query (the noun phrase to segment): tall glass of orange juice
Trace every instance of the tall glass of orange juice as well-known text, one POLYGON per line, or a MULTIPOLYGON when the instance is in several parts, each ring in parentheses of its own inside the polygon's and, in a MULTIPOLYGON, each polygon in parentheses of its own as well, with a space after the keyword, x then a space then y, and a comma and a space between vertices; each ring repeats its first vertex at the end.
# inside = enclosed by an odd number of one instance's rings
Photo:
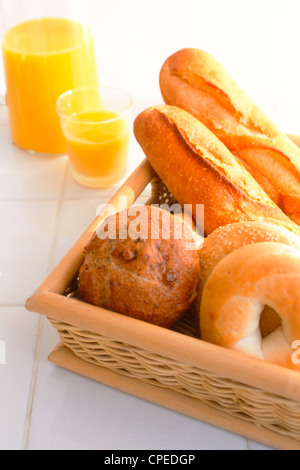
POLYGON ((99 87, 85 87, 68 91, 59 98, 57 104, 57 111, 61 121, 62 130, 66 140, 68 154, 73 178, 81 185, 91 188, 103 188, 111 186, 121 180, 125 175, 127 169, 130 135, 130 123, 132 104, 132 98, 125 92, 113 87, 103 86, 99 87))
POLYGON ((76 11, 76 7, 84 4, 77 0, 68 1, 61 0, 59 10, 58 3, 53 0, 54 4, 50 10, 49 6, 52 2, 28 0, 24 1, 10 0, 10 14, 15 10, 16 23, 7 29, 2 40, 2 49, 6 86, 6 99, 9 111, 10 123, 13 142, 23 149, 39 153, 54 154, 62 154, 66 152, 66 144, 61 129, 59 119, 56 112, 56 103, 59 96, 68 90, 77 87, 98 85, 98 70, 96 60, 94 39, 90 27, 86 24, 84 15, 77 10, 80 20, 73 19, 72 15, 62 14, 69 12, 72 4, 72 11, 76 11), (22 9, 26 4, 26 16, 26 20, 22 21, 22 9), (21 12, 17 13, 16 5, 21 12))

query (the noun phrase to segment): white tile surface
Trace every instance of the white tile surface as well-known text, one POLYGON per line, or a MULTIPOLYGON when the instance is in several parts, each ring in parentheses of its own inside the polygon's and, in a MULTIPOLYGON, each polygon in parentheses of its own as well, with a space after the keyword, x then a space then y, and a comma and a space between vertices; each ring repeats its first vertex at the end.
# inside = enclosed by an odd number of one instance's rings
MULTIPOLYGON (((94 218, 98 205, 108 201, 117 188, 101 191, 88 190, 77 185, 70 177, 68 162, 65 158, 33 157, 11 145, 7 108, 0 107, 0 340, 5 342, 7 349, 7 365, 0 365, 0 450, 13 449, 113 449, 221 449, 262 450, 268 447, 221 430, 135 398, 58 368, 48 362, 47 357, 58 341, 57 333, 46 320, 42 320, 43 328, 39 329, 39 316, 26 312, 23 306, 26 299, 40 285, 47 273, 65 254, 94 218)), ((248 93, 284 130, 299 134, 300 63, 297 59, 300 36, 300 5, 298 0, 253 0, 247 4, 238 0, 184 0, 154 0, 150 3, 145 0, 86 0, 90 6, 95 29, 101 82, 127 89, 135 101, 133 117, 150 106, 162 103, 159 87, 158 75, 163 62, 170 54, 183 47, 197 47, 208 51, 224 64, 236 80, 248 93)), ((129 175, 145 156, 133 137, 128 170, 129 175)), ((52 0, 53 6, 62 1, 52 0)))
POLYGON ((0 365, 0 450, 18 450, 22 449, 26 421, 29 405, 31 385, 33 376, 36 344, 38 333, 39 316, 35 314, 27 312, 24 307, 0 307, 0 341, 5 342, 6 356, 6 364, 0 365))
POLYGON ((67 161, 65 157, 45 157, 35 156, 21 150, 12 144, 8 127, 0 127, 0 140, 1 144, 0 163, 0 200, 28 200, 57 199, 60 194, 67 161))
POLYGON ((66 200, 62 202, 58 222, 56 247, 52 265, 53 268, 64 256, 89 226, 96 217, 99 206, 102 206, 104 200, 96 199, 78 199, 74 200, 66 200))
POLYGON ((0 241, 0 305, 22 305, 26 300, 40 284, 46 275, 49 265, 49 258, 54 234, 57 206, 57 202, 53 201, 0 201, 0 218, 1 222, 0 241))

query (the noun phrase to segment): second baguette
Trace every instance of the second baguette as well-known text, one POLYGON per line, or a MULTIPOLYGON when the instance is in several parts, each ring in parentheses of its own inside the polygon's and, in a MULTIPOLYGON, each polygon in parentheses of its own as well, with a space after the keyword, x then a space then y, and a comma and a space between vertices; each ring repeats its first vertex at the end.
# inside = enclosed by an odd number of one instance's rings
POLYGON ((231 153, 222 142, 197 119, 187 112, 174 106, 163 105, 148 109, 140 114, 136 119, 134 125, 135 136, 153 168, 171 192, 180 205, 189 204, 193 206, 193 217, 196 222, 196 204, 204 204, 205 221, 204 234, 208 235, 221 226, 240 221, 271 219, 299 235, 299 227, 295 224, 280 210, 243 166, 231 153))

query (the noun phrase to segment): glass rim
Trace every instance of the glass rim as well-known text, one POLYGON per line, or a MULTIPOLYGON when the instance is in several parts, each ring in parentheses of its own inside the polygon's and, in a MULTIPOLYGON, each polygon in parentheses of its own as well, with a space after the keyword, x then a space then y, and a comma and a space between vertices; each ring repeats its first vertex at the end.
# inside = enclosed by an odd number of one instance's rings
MULTIPOLYGON (((29 24, 35 22, 40 22, 44 20, 68 20, 70 19, 66 18, 57 16, 43 16, 39 17, 30 19, 17 23, 10 27, 6 28, 2 38, 1 45, 4 49, 6 49, 15 53, 28 54, 28 51, 20 47, 12 47, 7 44, 7 38, 10 32, 16 29, 21 26, 29 24)), ((79 48, 81 45, 80 43, 70 47, 49 51, 37 52, 35 51, 29 53, 35 57, 44 56, 48 57, 54 55, 58 53, 62 53, 75 50, 79 48)), ((85 34, 84 35, 84 44, 93 38, 90 26, 84 22, 79 21, 75 20, 71 20, 72 22, 82 26, 84 33, 87 33, 88 33, 88 40, 85 34)), ((45 35, 44 31, 42 35, 45 35)))
POLYGON ((109 123, 120 120, 130 113, 134 105, 133 100, 130 94, 124 90, 118 87, 107 85, 101 85, 97 86, 86 86, 74 88, 67 91, 60 95, 56 103, 56 110, 59 117, 64 119, 71 120, 88 124, 94 124, 96 125, 109 123), (124 111, 119 113, 117 117, 105 120, 97 121, 89 119, 80 119, 75 115, 69 115, 59 110, 59 103, 68 96, 75 94, 75 92, 81 92, 91 90, 89 91, 96 90, 100 90, 102 89, 109 89, 114 90, 120 92, 127 97, 129 101, 128 105, 124 111))

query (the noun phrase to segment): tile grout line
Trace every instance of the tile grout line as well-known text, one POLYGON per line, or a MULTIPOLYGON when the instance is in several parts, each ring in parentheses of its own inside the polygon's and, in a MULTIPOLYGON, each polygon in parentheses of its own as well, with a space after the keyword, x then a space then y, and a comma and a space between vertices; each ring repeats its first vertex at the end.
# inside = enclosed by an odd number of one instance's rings
POLYGON ((28 440, 31 420, 35 390, 37 378, 39 363, 39 359, 41 346, 42 332, 44 324, 44 317, 40 316, 37 334, 37 340, 36 344, 34 364, 31 381, 31 385, 29 395, 25 424, 23 439, 22 446, 22 450, 27 450, 28 440))
MULTIPOLYGON (((22 446, 22 450, 27 450, 29 437, 32 413, 38 372, 41 348, 43 327, 44 327, 45 319, 42 315, 40 317, 37 335, 36 349, 35 350, 33 371, 31 380, 31 384, 28 402, 23 438, 22 446)), ((63 173, 61 188, 57 204, 54 227, 53 228, 53 233, 49 256, 47 272, 49 275, 53 263, 54 257, 57 238, 59 219, 64 198, 64 192, 67 175, 68 166, 66 163, 63 173)))
POLYGON ((64 170, 62 181, 61 190, 59 196, 57 205, 55 221, 51 246, 49 256, 48 268, 47 269, 48 275, 52 269, 53 262, 54 258, 57 239, 58 226, 61 210, 62 205, 64 200, 65 200, 64 195, 64 190, 67 177, 68 167, 66 163, 64 170))

